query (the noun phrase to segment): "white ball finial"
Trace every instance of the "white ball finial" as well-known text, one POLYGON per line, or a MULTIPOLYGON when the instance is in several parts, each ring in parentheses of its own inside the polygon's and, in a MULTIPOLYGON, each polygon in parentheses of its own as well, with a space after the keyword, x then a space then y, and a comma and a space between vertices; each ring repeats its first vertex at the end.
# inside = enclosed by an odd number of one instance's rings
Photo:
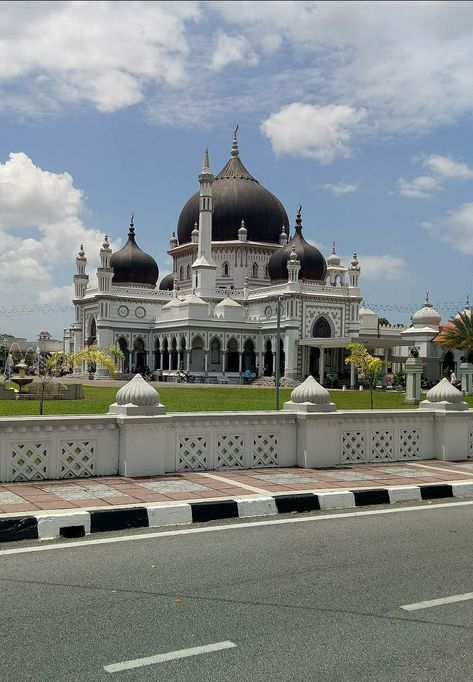
POLYGON ((288 410, 310 412, 329 412, 337 410, 334 404, 330 402, 330 394, 313 376, 309 375, 304 382, 295 388, 291 393, 291 400, 284 404, 284 409, 288 410))
POLYGON ((419 407, 423 409, 438 409, 447 411, 459 411, 468 410, 469 406, 463 399, 462 393, 454 386, 450 382, 447 378, 444 378, 431 389, 428 392, 425 400, 421 402, 419 407))
POLYGON ((443 401, 451 403, 458 403, 463 401, 462 393, 454 386, 450 382, 447 378, 443 378, 441 381, 429 390, 426 397, 428 401, 435 403, 441 402, 443 401))
POLYGON ((110 406, 110 412, 115 414, 138 415, 152 415, 164 413, 164 407, 160 402, 159 394, 140 374, 136 374, 129 382, 119 389, 116 395, 116 402, 110 406))

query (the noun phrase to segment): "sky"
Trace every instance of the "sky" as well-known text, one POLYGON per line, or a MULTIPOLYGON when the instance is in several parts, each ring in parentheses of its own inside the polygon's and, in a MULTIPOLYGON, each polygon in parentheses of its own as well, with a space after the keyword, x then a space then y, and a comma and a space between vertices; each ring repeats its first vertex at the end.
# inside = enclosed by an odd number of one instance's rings
POLYGON ((114 251, 126 242, 129 216, 134 211, 137 242, 157 260, 162 277, 172 269, 166 249, 184 203, 198 188, 198 175, 207 146, 213 172, 218 173, 229 158, 233 126, 238 122, 240 155, 248 170, 283 202, 293 227, 298 204, 302 204, 304 236, 329 256, 333 243, 346 264, 356 250, 361 268, 360 286, 364 300, 392 323, 405 322, 424 300, 426 290, 446 320, 473 292, 473 2, 0 2, 0 331, 34 339, 44 329, 59 338, 72 321, 72 281, 79 244, 84 244, 92 283, 104 234, 109 235, 114 251))

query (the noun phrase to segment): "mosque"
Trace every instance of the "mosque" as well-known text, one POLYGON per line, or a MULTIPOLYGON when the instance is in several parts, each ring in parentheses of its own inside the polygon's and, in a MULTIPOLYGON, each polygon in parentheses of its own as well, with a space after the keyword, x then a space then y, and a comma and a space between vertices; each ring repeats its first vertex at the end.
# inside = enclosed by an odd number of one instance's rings
MULTIPOLYGON (((241 161, 235 129, 230 157, 223 169, 214 177, 206 151, 197 191, 183 207, 168 246, 174 269, 159 280, 157 261, 138 246, 132 216, 126 244, 113 254, 107 236, 101 249, 96 288, 90 288, 86 257, 82 246, 76 259, 74 321, 64 332, 64 349, 75 352, 92 344, 119 347, 125 356, 120 369, 122 375, 149 370, 170 379, 183 370, 200 381, 241 383, 245 378, 273 377, 278 372, 289 385, 311 374, 324 383, 338 380, 354 387, 355 375, 344 363, 346 344, 360 340, 371 350, 383 354, 395 365, 402 362, 413 345, 426 342, 422 355, 428 357, 440 320, 428 301, 413 319, 413 329, 399 325, 381 328, 376 314, 362 307, 359 283, 361 269, 355 252, 348 266, 342 263, 334 248, 327 258, 303 237, 302 210, 299 206, 292 231, 286 210, 278 198, 260 184, 241 161)), ((428 374, 441 372, 441 349, 435 348, 438 357, 428 363, 428 374)), ((96 377, 104 376, 104 369, 97 367, 96 377)))

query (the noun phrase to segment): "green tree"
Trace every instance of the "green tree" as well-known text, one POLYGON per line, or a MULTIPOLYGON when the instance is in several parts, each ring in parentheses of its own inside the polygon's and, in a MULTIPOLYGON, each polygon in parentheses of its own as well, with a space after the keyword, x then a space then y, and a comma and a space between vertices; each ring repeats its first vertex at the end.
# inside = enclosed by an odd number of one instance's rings
POLYGON ((40 367, 39 381, 41 385, 39 403, 39 411, 40 415, 44 414, 45 385, 60 377, 62 372, 68 367, 80 367, 84 362, 88 365, 93 364, 99 364, 106 369, 109 376, 114 377, 116 373, 116 363, 123 357, 123 353, 113 346, 107 347, 92 346, 83 349, 75 353, 55 353, 41 360, 40 367))
POLYGON ((466 357, 473 353, 473 315, 463 311, 453 318, 444 326, 439 334, 435 339, 435 342, 444 347, 451 349, 456 349, 464 351, 466 357))
POLYGON ((379 326, 389 326, 390 324, 390 322, 384 317, 380 317, 379 319, 378 317, 378 322, 379 326))
POLYGON ((354 365, 360 377, 367 382, 370 390, 370 406, 373 410, 373 391, 376 385, 377 380, 383 377, 385 370, 385 363, 379 358, 372 356, 363 344, 359 343, 353 343, 346 346, 346 350, 351 354, 344 360, 346 364, 354 365))

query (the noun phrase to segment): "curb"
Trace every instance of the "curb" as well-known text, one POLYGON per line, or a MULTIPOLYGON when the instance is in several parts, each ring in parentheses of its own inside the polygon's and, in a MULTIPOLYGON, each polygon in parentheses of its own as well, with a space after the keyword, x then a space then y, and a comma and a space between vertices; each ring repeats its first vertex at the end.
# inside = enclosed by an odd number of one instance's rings
POLYGON ((157 503, 129 508, 119 508, 103 510, 53 512, 45 514, 0 518, 0 542, 9 542, 28 539, 52 539, 60 537, 71 538, 82 537, 91 533, 116 531, 132 528, 157 527, 197 523, 234 518, 247 518, 288 513, 301 513, 320 510, 343 509, 373 505, 390 504, 457 497, 473 496, 473 482, 453 482, 449 484, 438 484, 317 492, 291 493, 209 501, 183 502, 161 506, 157 503))

